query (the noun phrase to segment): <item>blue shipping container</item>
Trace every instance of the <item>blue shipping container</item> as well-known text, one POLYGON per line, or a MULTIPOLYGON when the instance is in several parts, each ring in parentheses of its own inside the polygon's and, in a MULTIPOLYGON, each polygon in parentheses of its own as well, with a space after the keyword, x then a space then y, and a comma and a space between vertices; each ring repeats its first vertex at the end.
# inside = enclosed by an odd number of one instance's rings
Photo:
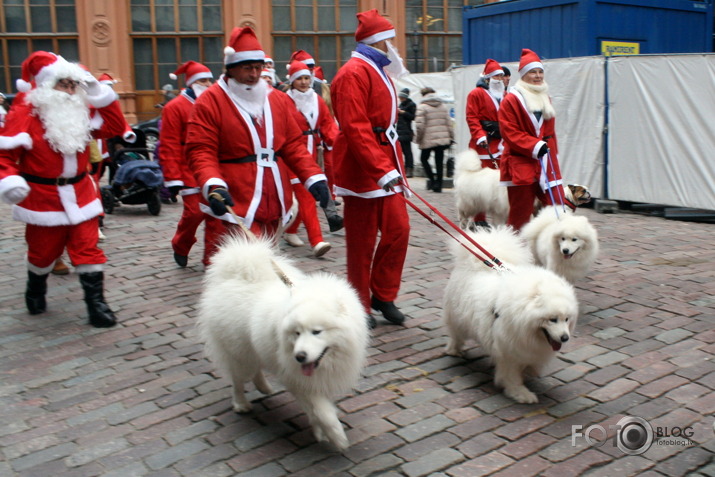
POLYGON ((690 0, 509 0, 500 2, 465 8, 463 18, 463 64, 482 64, 489 57, 501 62, 518 61, 522 48, 532 49, 543 58, 558 58, 613 54, 650 54, 711 52, 713 45, 713 0, 694 1, 690 0))

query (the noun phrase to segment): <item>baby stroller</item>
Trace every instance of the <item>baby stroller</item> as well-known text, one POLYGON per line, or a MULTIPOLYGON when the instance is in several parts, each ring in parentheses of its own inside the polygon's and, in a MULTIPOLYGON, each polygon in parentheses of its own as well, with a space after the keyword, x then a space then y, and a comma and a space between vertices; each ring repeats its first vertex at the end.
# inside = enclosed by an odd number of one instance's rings
POLYGON ((163 176, 159 164, 150 160, 150 152, 146 144, 146 137, 143 131, 136 129, 132 129, 137 136, 135 143, 128 143, 119 137, 108 140, 108 148, 111 158, 111 162, 109 166, 109 184, 101 187, 102 200, 105 213, 111 214, 116 206, 123 204, 131 205, 146 204, 149 212, 153 215, 159 215, 161 210, 160 189, 163 183, 163 176))

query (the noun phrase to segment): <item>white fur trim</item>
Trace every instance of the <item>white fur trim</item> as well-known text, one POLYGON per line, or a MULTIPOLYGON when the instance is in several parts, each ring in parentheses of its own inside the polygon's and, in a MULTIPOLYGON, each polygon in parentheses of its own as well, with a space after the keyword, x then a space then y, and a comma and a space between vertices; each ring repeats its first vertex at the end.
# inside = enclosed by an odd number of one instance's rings
POLYGON ((526 64, 524 67, 519 70, 519 74, 522 78, 529 70, 536 68, 541 68, 543 71, 543 64, 540 62, 533 62, 526 64))
POLYGON ((29 92, 32 88, 32 86, 30 82, 25 81, 21 79, 17 79, 16 82, 16 87, 19 92, 23 92, 24 93, 29 92))
POLYGON ((189 86, 196 81, 200 79, 208 78, 213 79, 213 74, 210 72, 200 72, 186 79, 186 85, 189 86))
POLYGON ((223 51, 224 52, 224 56, 229 56, 234 54, 235 52, 235 50, 230 46, 226 46, 223 51))
POLYGON ((260 50, 250 50, 248 51, 241 51, 228 54, 225 54, 224 61, 224 65, 228 65, 240 62, 247 61, 265 61, 265 55, 264 51, 260 50))
POLYGON ((118 99, 117 95, 111 87, 105 84, 100 84, 100 90, 99 94, 92 96, 87 95, 87 99, 90 104, 96 108, 103 108, 109 106, 113 102, 118 99))
POLYGON ((395 37, 395 29, 387 30, 375 34, 358 41, 362 43, 369 45, 376 43, 380 41, 390 39, 395 37))
POLYGON ((177 186, 184 186, 184 182, 180 180, 173 180, 171 181, 166 181, 164 182, 164 186, 168 187, 177 186))
POLYGON ((490 73, 482 76, 487 79, 497 75, 504 74, 504 71, 501 69, 499 69, 497 70, 493 71, 490 73))
POLYGON ((326 181, 327 183, 327 178, 325 174, 317 174, 313 176, 312 176, 305 182, 304 186, 308 189, 313 185, 318 182, 321 181, 326 181))
POLYGON ((19 147, 23 147, 26 149, 32 149, 33 142, 31 136, 25 132, 21 132, 14 136, 0 136, 0 150, 7 150, 14 149, 19 147))
POLYGON ((217 178, 211 178, 202 186, 202 194, 205 199, 208 200, 208 196, 209 190, 212 186, 219 186, 228 189, 228 185, 223 179, 217 178))
POLYGON ((71 154, 63 154, 63 171, 61 177, 69 178, 74 177, 78 175, 78 164, 76 152, 71 154))
POLYGON ((398 177, 400 177, 400 172, 395 169, 393 169, 393 170, 384 175, 383 177, 378 180, 378 186, 382 188, 385 184, 389 183, 392 180, 398 177))
POLYGON ((302 69, 292 74, 289 78, 289 83, 292 83, 291 84, 297 79, 302 76, 310 76, 312 77, 310 70, 306 69, 302 69))
POLYGON ((50 273, 54 267, 55 263, 54 262, 48 266, 43 268, 38 267, 32 264, 27 260, 27 256, 25 256, 25 261, 27 270, 32 272, 38 275, 46 275, 50 273))
MULTIPOLYGON (((53 211, 47 212, 30 210, 18 205, 13 207, 13 219, 30 224, 46 226, 75 225, 98 216, 103 212, 102 202, 97 198, 85 206, 80 208, 75 204, 72 217, 67 213, 63 211, 53 211)), ((60 187, 72 187, 72 185, 68 185, 60 187)), ((63 206, 65 204, 63 199, 63 206)))
POLYGON ((169 76, 171 80, 177 80, 178 78, 178 76, 176 74, 172 73, 170 73, 169 76))
POLYGON ((95 111, 95 112, 90 119, 90 129, 93 130, 99 130, 102 126, 104 122, 104 120, 100 113, 95 111))
POLYGON ((5 203, 11 204, 12 203, 5 199, 5 193, 8 191, 19 187, 20 188, 25 189, 29 194, 30 188, 26 180, 22 176, 16 175, 11 175, 6 177, 0 181, 0 196, 5 203))
POLYGON ((78 274, 88 273, 101 272, 105 269, 103 264, 82 264, 75 267, 75 272, 78 274))
POLYGON ((547 144, 543 141, 538 141, 532 151, 532 156, 533 158, 538 160, 538 153, 542 146, 547 144))
POLYGON ((122 136, 123 140, 127 142, 132 144, 136 141, 137 137, 136 133, 132 130, 131 129, 126 131, 125 131, 122 136))

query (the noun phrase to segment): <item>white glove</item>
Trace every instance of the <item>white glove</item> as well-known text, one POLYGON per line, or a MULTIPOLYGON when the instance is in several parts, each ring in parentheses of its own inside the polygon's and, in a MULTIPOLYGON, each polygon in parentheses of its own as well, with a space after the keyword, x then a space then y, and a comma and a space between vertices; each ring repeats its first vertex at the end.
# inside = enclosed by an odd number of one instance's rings
POLYGON ((17 204, 23 201, 28 195, 30 191, 30 187, 26 184, 24 185, 19 185, 8 190, 4 193, 2 198, 5 203, 10 204, 17 204))
POLYGON ((88 96, 93 97, 99 96, 102 93, 101 84, 91 73, 87 72, 87 73, 80 84, 82 88, 86 91, 88 96))

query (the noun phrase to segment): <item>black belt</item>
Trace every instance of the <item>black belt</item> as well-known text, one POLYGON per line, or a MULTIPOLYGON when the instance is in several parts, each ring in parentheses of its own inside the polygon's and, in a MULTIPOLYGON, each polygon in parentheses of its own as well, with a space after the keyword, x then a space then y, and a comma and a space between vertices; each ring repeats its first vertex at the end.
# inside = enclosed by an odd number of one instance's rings
POLYGON ((74 177, 66 178, 62 177, 52 178, 48 178, 37 176, 31 174, 25 173, 21 173, 21 176, 28 182, 46 185, 58 185, 56 186, 71 185, 79 182, 86 176, 86 172, 84 172, 79 175, 74 177))
MULTIPOLYGON (((247 163, 256 162, 258 156, 254 155, 249 155, 244 157, 238 158, 225 159, 219 160, 219 163, 224 164, 240 164, 247 163)), ((277 161, 278 155, 274 153, 273 161, 277 161)))
POLYGON ((383 136, 387 139, 387 134, 386 136, 387 129, 380 127, 373 127, 372 129, 376 136, 380 145, 390 145, 390 144, 389 140, 383 140, 382 138, 383 136))
POLYGON ((310 135, 315 135, 319 134, 319 129, 315 128, 317 129, 310 129, 302 132, 302 134, 307 136, 310 135))

